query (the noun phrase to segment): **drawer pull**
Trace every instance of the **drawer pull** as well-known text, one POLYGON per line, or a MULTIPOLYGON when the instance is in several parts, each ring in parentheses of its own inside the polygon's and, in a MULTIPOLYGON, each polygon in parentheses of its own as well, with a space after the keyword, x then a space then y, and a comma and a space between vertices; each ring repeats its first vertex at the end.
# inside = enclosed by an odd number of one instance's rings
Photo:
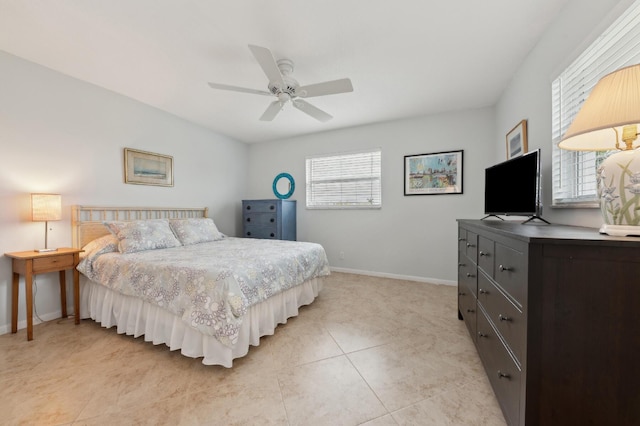
POLYGON ((503 314, 498 314, 500 315, 498 316, 500 321, 511 322, 512 320, 512 318, 505 316, 501 315, 503 314))
POLYGON ((247 210, 251 210, 251 206, 249 204, 246 208, 247 210))
POLYGON ((478 337, 483 338, 488 338, 488 335, 482 332, 478 332, 478 337))
POLYGON ((503 371, 498 370, 497 374, 499 379, 510 379, 510 374, 506 373, 501 372, 503 371))
POLYGON ((469 278, 471 278, 475 277, 475 275, 470 273, 468 273, 465 275, 469 278))
POLYGON ((471 243, 467 243, 466 246, 469 247, 475 247, 475 245, 471 243))
POLYGON ((275 208, 275 206, 274 205, 270 205, 269 209, 270 207, 270 210, 274 210, 275 208))
POLYGON ((247 236, 251 236, 251 232, 247 232, 247 236))
POLYGON ((458 265, 459 267, 463 267, 467 265, 463 263, 459 263, 458 265))
POLYGON ((479 293, 482 294, 489 294, 489 291, 488 291, 484 289, 479 289, 479 293))
POLYGON ((275 237, 275 234, 274 233, 270 233, 270 234, 271 237, 275 237))
POLYGON ((459 292, 458 295, 460 296, 464 296, 467 294, 463 292, 459 292))
POLYGON ((466 241, 466 239, 464 238, 459 238, 458 241, 463 242, 461 241, 466 241))
POLYGON ((489 257, 490 255, 491 254, 481 251, 479 253, 480 256, 489 257))
POLYGON ((513 268, 502 266, 504 265, 499 265, 499 269, 501 272, 508 271, 513 271, 513 268))
POLYGON ((274 217, 273 219, 272 217, 270 220, 271 223, 274 223, 275 221, 274 217))
POLYGON ((467 312, 469 313, 473 313, 476 311, 473 309, 467 309, 467 312))
POLYGON ((252 221, 251 220, 251 218, 249 217, 245 220, 248 222, 252 221))

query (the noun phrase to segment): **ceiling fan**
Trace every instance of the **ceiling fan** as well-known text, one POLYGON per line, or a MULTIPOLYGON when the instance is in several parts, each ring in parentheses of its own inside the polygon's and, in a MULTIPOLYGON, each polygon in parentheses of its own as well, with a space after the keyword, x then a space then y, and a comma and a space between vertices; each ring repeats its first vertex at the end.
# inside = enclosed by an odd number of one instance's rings
POLYGON ((323 82, 304 86, 300 86, 296 80, 291 76, 294 66, 293 60, 285 59, 280 59, 276 61, 270 50, 261 46, 249 45, 249 48, 269 80, 268 91, 259 90, 209 82, 209 86, 215 89, 234 91, 270 96, 276 96, 278 99, 270 104, 259 119, 263 121, 272 121, 288 101, 297 109, 322 122, 330 120, 332 116, 302 99, 307 98, 342 93, 354 91, 351 81, 347 78, 323 82))

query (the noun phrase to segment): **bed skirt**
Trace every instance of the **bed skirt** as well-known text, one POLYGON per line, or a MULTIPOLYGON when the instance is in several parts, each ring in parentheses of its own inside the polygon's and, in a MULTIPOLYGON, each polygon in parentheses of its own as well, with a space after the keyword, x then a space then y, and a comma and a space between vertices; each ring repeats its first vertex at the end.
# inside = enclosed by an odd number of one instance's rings
POLYGON ((187 325, 178 317, 166 310, 134 297, 119 294, 106 287, 96 283, 81 275, 80 310, 82 319, 91 318, 106 328, 117 327, 117 333, 138 337, 144 335, 144 340, 156 345, 165 343, 171 351, 180 349, 183 356, 195 358, 203 357, 202 363, 208 365, 221 365, 228 368, 232 367, 233 359, 245 356, 248 352, 250 346, 258 346, 261 335, 272 335, 278 324, 285 323, 289 317, 298 316, 298 307, 312 303, 322 288, 322 278, 311 279, 300 285, 273 296, 267 300, 249 308, 243 320, 236 345, 232 348, 222 344, 214 337, 203 334, 187 325))

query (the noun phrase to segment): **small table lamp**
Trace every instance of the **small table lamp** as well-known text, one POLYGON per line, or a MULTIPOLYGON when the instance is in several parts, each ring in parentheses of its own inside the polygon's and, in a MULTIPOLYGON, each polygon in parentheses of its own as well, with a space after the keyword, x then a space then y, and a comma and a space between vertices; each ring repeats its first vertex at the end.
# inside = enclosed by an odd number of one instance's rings
POLYGON ((559 144, 559 148, 578 151, 597 151, 620 150, 605 159, 597 171, 597 188, 604 223, 600 229, 601 233, 619 236, 640 236, 640 154, 638 136, 638 126, 640 126, 640 64, 620 69, 603 77, 594 88, 559 144))
POLYGON ((61 220, 61 195, 57 194, 31 194, 32 214, 32 221, 45 221, 45 248, 35 250, 39 252, 55 251, 58 249, 50 249, 47 247, 48 241, 48 221, 61 220))

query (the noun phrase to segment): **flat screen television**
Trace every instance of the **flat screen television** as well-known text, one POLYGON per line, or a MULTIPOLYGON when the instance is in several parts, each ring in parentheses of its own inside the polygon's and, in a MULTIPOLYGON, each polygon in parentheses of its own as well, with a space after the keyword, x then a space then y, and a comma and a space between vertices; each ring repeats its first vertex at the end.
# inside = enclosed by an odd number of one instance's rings
POLYGON ((541 219, 540 184, 540 150, 538 149, 490 167, 485 169, 485 215, 509 215, 530 216, 541 219))

